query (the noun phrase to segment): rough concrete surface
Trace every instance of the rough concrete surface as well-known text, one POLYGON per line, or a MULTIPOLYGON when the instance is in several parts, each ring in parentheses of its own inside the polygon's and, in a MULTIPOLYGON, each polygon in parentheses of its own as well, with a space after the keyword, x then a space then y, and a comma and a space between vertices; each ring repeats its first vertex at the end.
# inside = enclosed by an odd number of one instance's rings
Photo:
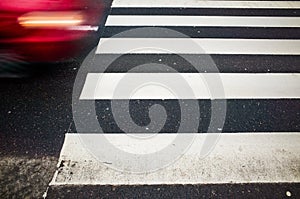
POLYGON ((52 177, 54 173, 56 166, 57 162, 57 158, 53 157, 41 157, 37 158, 17 157, 2 157, 0 160, 0 198, 3 199, 9 198, 11 199, 18 198, 18 199, 22 198, 26 199, 31 198, 42 198, 43 193, 46 191, 48 184, 52 177))

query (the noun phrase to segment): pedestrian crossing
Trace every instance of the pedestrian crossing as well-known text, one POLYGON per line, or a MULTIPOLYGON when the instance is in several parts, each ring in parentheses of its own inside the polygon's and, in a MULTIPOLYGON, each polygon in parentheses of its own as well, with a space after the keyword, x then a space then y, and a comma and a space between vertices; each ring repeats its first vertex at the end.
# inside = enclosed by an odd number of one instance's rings
MULTIPOLYGON (((76 103, 87 105, 87 110, 81 112, 88 120, 80 121, 86 130, 67 134, 61 153, 57 171, 50 184, 52 187, 64 185, 130 185, 179 184, 279 183, 300 183, 299 167, 300 163, 300 65, 300 1, 244 1, 150 0, 114 0, 104 28, 102 36, 93 56, 94 65, 86 69, 76 103), (129 105, 132 119, 135 123, 144 126, 126 134, 114 119, 112 102, 129 105), (156 122, 155 118, 149 118, 147 110, 156 103, 166 108, 166 123, 157 134, 151 127, 152 122, 156 122), (195 131, 180 133, 182 119, 194 121, 193 117, 183 118, 182 104, 188 108, 194 101, 199 106, 194 117, 201 124, 191 127, 195 131), (159 151, 171 147, 180 154, 166 165, 168 152, 160 156, 159 151), (95 115, 106 136, 99 134, 87 121, 95 115), (159 82, 128 94, 131 88, 138 88, 146 82, 159 82), (162 165, 157 171, 147 170, 151 164, 162 165), (104 139, 117 148, 102 149, 109 145, 105 142, 97 142, 104 139), (99 71, 100 62, 110 65, 103 71, 99 71), (143 159, 142 155, 157 153, 154 159, 150 157, 143 159), (155 65, 168 65, 171 69, 162 70, 155 65), (189 89, 178 93, 172 91, 184 90, 183 82, 187 84, 189 89), (108 152, 105 156, 97 157, 103 150, 108 152), (223 119, 219 121, 211 128, 212 120, 223 119), (133 69, 145 64, 139 71, 133 69), (180 142, 187 146, 180 149, 180 142), (121 93, 116 93, 121 84, 121 93), (134 139, 149 136, 148 139, 134 139), (90 109, 89 102, 95 106, 90 109), (123 156, 123 152, 131 155, 123 156), (130 137, 133 132, 135 137, 130 137)), ((124 116, 124 123, 131 124, 124 116)))

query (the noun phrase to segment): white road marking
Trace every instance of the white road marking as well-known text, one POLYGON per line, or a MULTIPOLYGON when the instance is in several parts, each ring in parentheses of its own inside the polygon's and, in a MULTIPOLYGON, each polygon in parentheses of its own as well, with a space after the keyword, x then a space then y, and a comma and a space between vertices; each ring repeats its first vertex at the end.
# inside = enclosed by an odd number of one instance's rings
POLYGON ((300 55, 300 40, 289 40, 255 39, 223 39, 181 38, 101 38, 97 47, 96 54, 127 54, 125 53, 134 54, 167 54, 171 53, 180 54, 253 54, 257 55, 262 54, 269 55, 300 55))
POLYGON ((161 16, 139 15, 109 15, 106 22, 106 26, 210 26, 233 27, 300 27, 300 17, 264 17, 226 16, 161 16))
MULTIPOLYGON (((195 139, 191 146, 179 159, 169 166, 157 171, 141 174, 123 172, 112 169, 97 160, 93 154, 84 147, 81 139, 90 140, 91 144, 96 144, 98 139, 103 139, 102 135, 96 134, 66 134, 65 141, 60 156, 60 164, 63 160, 65 165, 58 170, 50 185, 126 185, 163 184, 194 184, 217 183, 243 183, 300 182, 299 168, 300 162, 300 133, 287 133, 244 133, 240 134, 232 133, 222 133, 219 137, 218 142, 208 155, 204 157, 200 155, 201 149, 205 139, 208 134, 194 134, 195 139)), ((134 151, 145 150, 151 152, 153 148, 158 148, 178 136, 177 134, 156 134, 157 140, 151 144, 145 145, 130 142, 131 138, 125 134, 106 134, 105 136, 113 145, 121 150, 129 150, 134 151)), ((108 166, 111 166, 120 162, 110 162, 108 166)), ((186 136, 184 133, 180 136, 186 136)), ((109 155, 117 155, 115 154, 106 154, 109 155)))
POLYGON ((82 100, 107 99, 109 100, 114 99, 270 99, 274 98, 279 99, 283 99, 300 98, 300 73, 261 73, 257 74, 247 73, 167 73, 88 73, 80 98, 82 100), (214 83, 219 79, 222 82, 224 90, 220 87, 217 88, 220 90, 212 90, 209 84, 214 83), (177 88, 182 88, 184 82, 191 90, 191 92, 185 91, 178 92, 177 88), (128 93, 127 91, 131 92, 135 89, 134 93, 128 93), (118 90, 122 87, 125 89, 118 90))
POLYGON ((172 7, 195 8, 248 8, 278 8, 283 9, 296 8, 300 8, 300 1, 212 1, 190 0, 114 0, 112 4, 112 8, 119 7, 144 7, 148 8, 155 7, 172 7))

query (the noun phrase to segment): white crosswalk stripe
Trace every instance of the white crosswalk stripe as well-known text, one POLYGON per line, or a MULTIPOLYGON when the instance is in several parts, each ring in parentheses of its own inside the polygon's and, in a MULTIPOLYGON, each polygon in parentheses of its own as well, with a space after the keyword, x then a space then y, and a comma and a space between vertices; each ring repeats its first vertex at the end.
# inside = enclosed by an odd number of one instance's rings
POLYGON ((280 40, 248 39, 198 39, 176 38, 141 38, 101 38, 96 53, 101 54, 138 54, 140 53, 149 54, 159 53, 164 54, 176 53, 181 54, 253 54, 257 55, 261 54, 282 55, 300 55, 300 40, 280 40), (189 42, 193 42, 197 45, 191 46, 185 45, 189 42), (136 52, 131 49, 138 49, 136 52), (142 42, 145 47, 141 46, 142 42), (165 51, 160 50, 165 48, 165 51))
POLYGON ((144 7, 148 8, 155 7, 172 7, 172 8, 176 7, 185 8, 195 7, 216 8, 284 8, 288 9, 293 8, 300 8, 300 2, 294 1, 218 1, 210 0, 212 1, 188 0, 175 0, 171 1, 167 0, 142 0, 144 1, 138 0, 114 0, 112 6, 113 8, 122 7, 144 7))
MULTIPOLYGON (((117 171, 113 169, 108 169, 100 163, 88 151, 84 150, 81 142, 82 136, 88 137, 91 141, 103 138, 96 134, 86 134, 82 135, 74 134, 68 134, 61 155, 65 160, 71 160, 70 165, 76 161, 80 160, 80 168, 72 168, 60 171, 59 176, 50 185, 127 185, 156 184, 169 184, 228 183, 249 183, 284 182, 300 182, 300 175, 295 175, 294 170, 298 170, 297 160, 299 157, 300 148, 298 146, 300 139, 300 135, 295 133, 261 134, 255 134, 248 133, 244 134, 222 134, 218 143, 210 155, 206 158, 201 157, 199 153, 199 149, 203 144, 205 134, 197 134, 194 142, 190 149, 177 161, 171 166, 161 170, 144 175, 117 171), (285 149, 287 155, 273 153, 285 149), (66 179, 72 171, 73 173, 72 179, 66 179)), ((162 134, 157 137, 156 142, 152 142, 145 150, 145 146, 131 144, 129 146, 128 136, 124 135, 112 135, 108 137, 119 145, 120 149, 133 152, 152 149, 160 146, 175 136, 171 134, 162 134)))
POLYGON ((108 26, 166 26, 164 27, 173 26, 204 26, 241 27, 300 27, 300 17, 248 17, 226 16, 144 16, 136 15, 130 16, 116 15, 112 15, 108 17, 106 24, 108 26))
MULTIPOLYGON (((225 99, 256 99, 263 98, 261 99, 284 98, 289 99, 296 98, 300 99, 300 74, 256 74, 226 73, 216 74, 212 73, 208 74, 188 73, 180 75, 189 85, 193 91, 190 96, 176 96, 157 86, 150 86, 138 92, 131 96, 131 99, 225 99), (221 79, 224 89, 224 95, 212 96, 205 83, 205 79, 217 79, 217 77, 221 79)), ((125 93, 120 95, 113 93, 124 76, 133 81, 125 82, 125 88, 134 85, 137 87, 139 86, 142 79, 148 78, 154 82, 158 79, 163 79, 168 82, 173 82, 173 87, 180 87, 180 82, 175 82, 179 74, 167 73, 116 73, 89 73, 87 77, 86 82, 81 94, 80 99, 90 100, 97 99, 104 99, 108 100, 119 99, 124 99, 128 98, 128 94, 125 93)))
MULTIPOLYGON (((109 15, 106 22, 106 29, 124 27, 130 29, 149 27, 182 27, 190 30, 199 26, 205 29, 209 27, 230 29, 241 28, 245 29, 244 33, 250 34, 254 27, 264 28, 257 30, 264 38, 231 38, 222 38, 222 30, 218 38, 196 38, 168 38, 158 35, 154 38, 148 35, 124 37, 120 35, 113 38, 101 38, 95 52, 99 59, 105 60, 106 56, 119 55, 122 59, 119 64, 122 67, 146 59, 152 56, 157 56, 155 64, 165 61, 170 54, 197 56, 201 55, 225 57, 222 63, 216 62, 217 67, 221 68, 221 63, 230 64, 237 69, 242 68, 247 64, 253 64, 257 71, 263 71, 254 73, 246 70, 242 73, 238 73, 234 70, 224 73, 197 73, 188 71, 184 73, 178 73, 189 85, 195 95, 175 95, 167 89, 163 89, 155 86, 147 87, 133 95, 127 93, 123 94, 115 94, 116 87, 125 75, 131 81, 121 84, 125 87, 138 86, 143 79, 149 79, 154 82, 158 79, 171 83, 176 88, 181 87, 180 82, 176 82, 176 75, 171 72, 158 73, 148 70, 137 73, 133 72, 106 72, 88 71, 80 96, 80 101, 87 102, 96 100, 96 104, 113 100, 126 100, 131 99, 138 100, 174 100, 178 99, 197 100, 229 100, 225 126, 217 130, 227 132, 220 135, 216 131, 210 135, 218 137, 218 142, 207 157, 201 157, 199 152, 207 135, 202 133, 192 134, 195 138, 189 149, 173 164, 156 172, 152 172, 140 174, 114 170, 105 166, 116 165, 120 162, 111 162, 101 163, 86 146, 81 140, 88 140, 91 145, 98 139, 102 139, 103 135, 87 132, 75 134, 67 134, 61 153, 59 166, 67 162, 63 168, 59 168, 51 182, 51 186, 66 185, 116 185, 173 184, 228 183, 267 183, 274 182, 289 183, 300 182, 299 166, 300 162, 300 135, 299 130, 300 104, 300 74, 297 69, 300 65, 293 65, 293 60, 299 60, 300 50, 300 39, 296 38, 282 39, 270 39, 268 34, 264 32, 269 28, 274 28, 279 32, 289 27, 288 32, 297 31, 300 26, 300 1, 232 1, 164 0, 113 0, 112 9, 146 9, 150 8, 215 9, 239 9, 252 10, 254 14, 258 9, 271 9, 275 12, 285 10, 296 10, 296 16, 205 16, 200 13, 196 16, 166 15, 115 14, 109 15), (219 78, 224 88, 224 94, 212 96, 204 80, 206 78, 215 79, 219 78), (281 73, 264 72, 258 64, 268 65, 271 71, 277 69, 273 63, 278 63, 282 67, 292 68, 289 72, 281 73), (256 116, 254 127, 245 123, 235 124, 236 121, 242 121, 243 114, 256 116), (241 126, 247 126, 244 132, 225 130, 235 128, 234 125, 241 126), (278 108, 276 103, 285 107, 276 113, 278 108), (269 120, 274 120, 273 126, 265 124, 269 120), (249 126, 254 129, 264 129, 257 132, 252 132, 249 126), (198 47, 188 45, 187 41, 192 42, 198 47), (280 125, 288 125, 283 131, 280 125), (250 58, 261 60, 251 62, 250 58), (139 56, 141 60, 135 60, 139 56)), ((153 134, 154 138, 141 143, 133 142, 130 136, 111 132, 105 138, 122 150, 132 154, 137 153, 150 153, 166 145, 176 134, 165 132, 161 134, 153 134)), ((106 123, 109 116, 104 115, 101 119, 106 123)), ((182 140, 192 135, 182 134, 182 140)), ((138 133, 144 135, 150 135, 146 131, 138 133)), ((115 157, 119 154, 107 154, 115 157)), ((179 147, 174 145, 174 150, 179 147)))

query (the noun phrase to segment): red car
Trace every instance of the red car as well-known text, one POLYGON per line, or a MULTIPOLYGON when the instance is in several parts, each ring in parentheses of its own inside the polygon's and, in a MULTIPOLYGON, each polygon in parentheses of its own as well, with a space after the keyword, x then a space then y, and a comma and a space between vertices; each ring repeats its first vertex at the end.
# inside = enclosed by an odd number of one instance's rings
POLYGON ((78 55, 88 43, 87 40, 96 35, 103 17, 105 4, 100 0, 0 0, 0 67, 10 62, 51 62, 65 60, 78 55))

